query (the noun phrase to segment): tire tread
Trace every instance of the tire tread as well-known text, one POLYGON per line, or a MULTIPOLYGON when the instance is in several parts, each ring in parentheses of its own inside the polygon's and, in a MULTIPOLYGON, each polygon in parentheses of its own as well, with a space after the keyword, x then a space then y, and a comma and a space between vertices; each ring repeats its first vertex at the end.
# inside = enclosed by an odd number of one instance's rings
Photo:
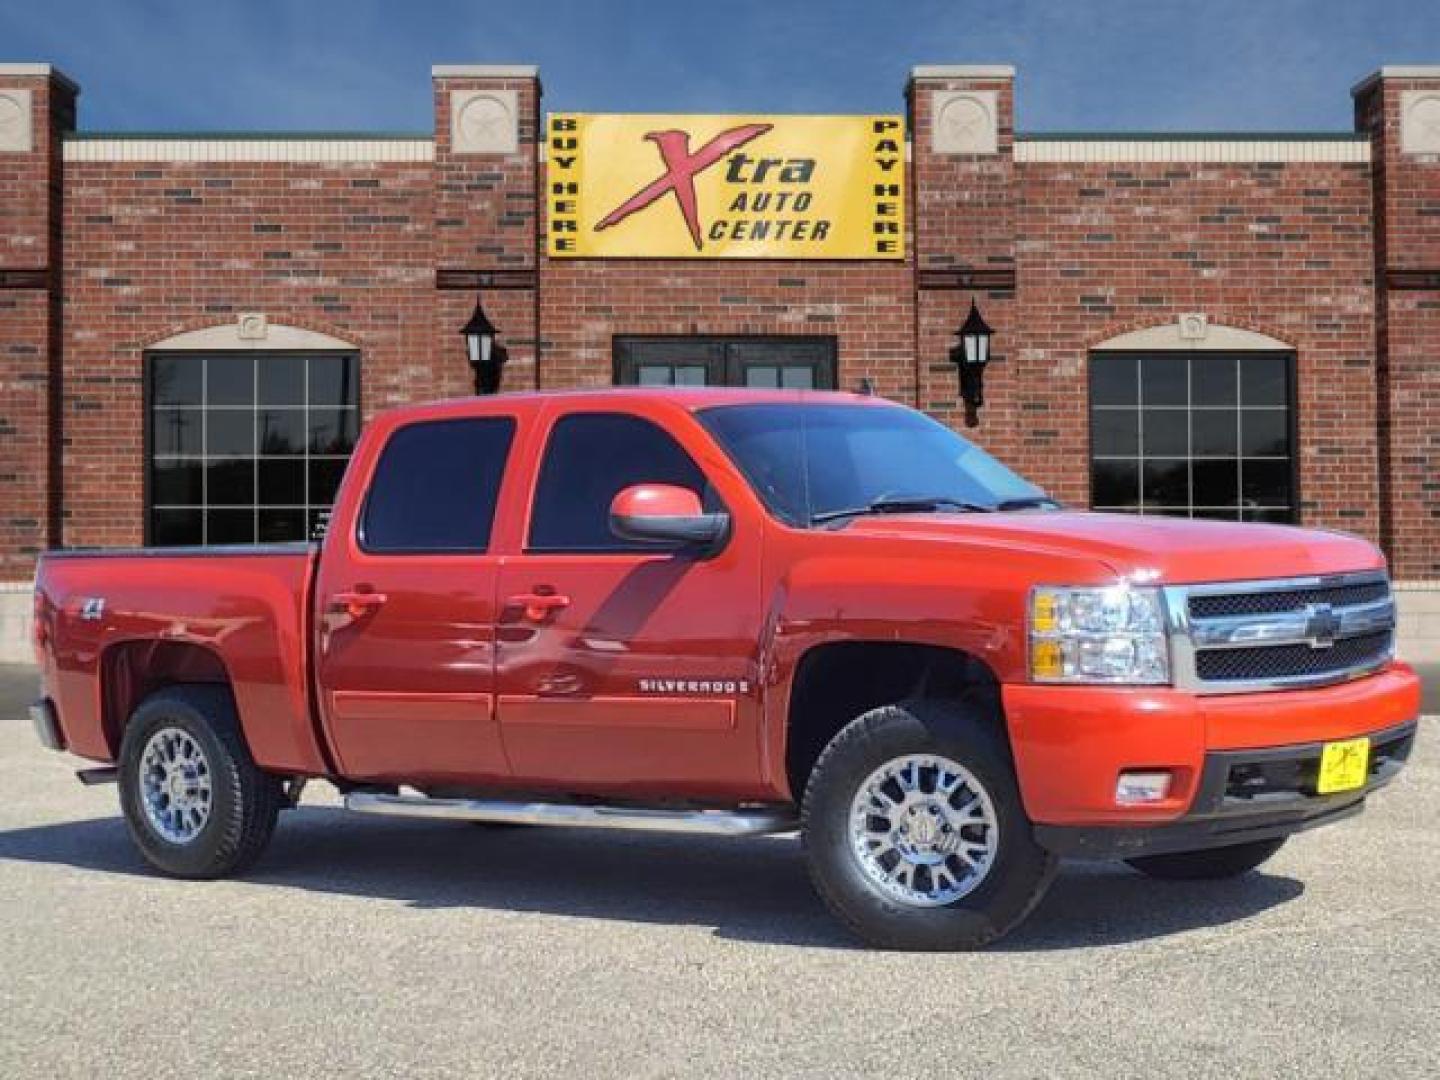
MULTIPOLYGON (((1001 923, 986 922, 983 929, 972 929, 963 936, 934 934, 927 938, 897 923, 864 918, 827 876, 819 871, 812 849, 818 788, 838 765, 852 755, 869 756, 884 735, 898 724, 920 721, 930 730, 954 724, 958 715, 969 719, 971 711, 959 702, 921 700, 883 706, 860 715, 840 731, 821 752, 811 772, 801 804, 801 835, 811 856, 806 862, 812 884, 831 914, 855 936, 882 949, 931 950, 979 949, 1001 938, 1026 918, 1042 900, 1053 878, 1058 861, 1047 852, 1039 852, 1033 866, 1020 868, 1034 872, 1021 902, 1001 923)), ((914 912, 877 895, 872 902, 899 918, 914 917, 914 912)), ((1007 745, 992 736, 988 745, 1014 774, 1007 745)))
MULTIPOLYGON (((121 751, 122 769, 133 766, 143 747, 136 745, 141 738, 148 738, 148 714, 169 704, 195 713, 222 747, 221 759, 209 763, 217 782, 223 782, 232 794, 220 831, 214 838, 199 837, 195 843, 205 845, 208 854, 201 861, 194 858, 200 847, 180 852, 183 858, 174 859, 175 850, 150 842, 147 823, 131 821, 131 831, 147 860, 165 873, 184 878, 211 879, 238 873, 253 864, 268 844, 285 801, 283 786, 278 778, 262 771, 255 763, 244 740, 232 697, 227 687, 202 684, 181 684, 165 687, 149 695, 136 710, 126 728, 121 751)), ((212 816, 220 809, 212 802, 212 816)))

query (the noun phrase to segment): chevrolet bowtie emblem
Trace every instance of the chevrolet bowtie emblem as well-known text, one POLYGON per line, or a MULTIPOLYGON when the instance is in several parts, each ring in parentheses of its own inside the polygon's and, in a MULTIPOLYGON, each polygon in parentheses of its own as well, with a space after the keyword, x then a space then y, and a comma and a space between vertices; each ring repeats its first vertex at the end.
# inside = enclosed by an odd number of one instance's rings
POLYGON ((1312 648, 1320 649, 1329 648, 1334 645, 1336 638, 1340 631, 1342 621, 1329 604, 1316 604, 1308 607, 1308 617, 1305 628, 1305 634, 1312 648))

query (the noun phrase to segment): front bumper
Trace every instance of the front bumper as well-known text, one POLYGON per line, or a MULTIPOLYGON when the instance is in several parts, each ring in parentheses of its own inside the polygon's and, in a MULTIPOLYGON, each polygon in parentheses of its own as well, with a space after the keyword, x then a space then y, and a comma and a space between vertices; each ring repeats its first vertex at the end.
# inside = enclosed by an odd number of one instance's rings
POLYGON ((1163 824, 1087 826, 1036 825, 1036 841, 1058 855, 1081 858, 1114 859, 1196 850, 1277 838, 1344 819, 1361 811, 1366 795, 1391 781, 1411 754, 1418 726, 1414 720, 1372 734, 1369 775, 1363 789, 1321 796, 1314 791, 1323 742, 1260 749, 1207 753, 1193 807, 1180 818, 1163 824))
POLYGON ((1030 820, 1044 826, 1129 827, 1171 824, 1193 813, 1203 813, 1209 761, 1216 754, 1302 751, 1309 745, 1383 733, 1414 721, 1420 712, 1420 682, 1412 668, 1396 662, 1381 672, 1330 687, 1228 695, 1204 695, 1169 687, 1046 686, 1008 683, 1002 687, 1004 710, 1023 803, 1030 820), (1116 783, 1123 770, 1168 770, 1172 776, 1171 794, 1162 802, 1137 806, 1116 805, 1116 783))

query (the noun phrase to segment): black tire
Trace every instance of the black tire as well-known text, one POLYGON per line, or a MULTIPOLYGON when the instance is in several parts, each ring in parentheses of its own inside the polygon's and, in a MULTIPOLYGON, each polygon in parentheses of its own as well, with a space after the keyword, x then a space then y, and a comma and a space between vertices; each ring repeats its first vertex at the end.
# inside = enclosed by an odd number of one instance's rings
POLYGON ((980 948, 998 939, 1024 919, 1044 895, 1054 875, 1057 859, 1037 844, 1020 799, 1009 750, 999 730, 1000 719, 959 703, 918 701, 872 709, 849 724, 826 746, 809 777, 802 805, 802 838, 814 887, 835 916, 865 942, 880 948, 916 950, 967 950, 980 948), (965 767, 983 787, 993 806, 1000 836, 988 873, 973 890, 943 906, 920 907, 888 895, 865 871, 849 837, 852 800, 871 774, 886 763, 908 754, 937 754, 965 767))
POLYGON ((1164 880, 1204 880, 1232 878, 1255 869, 1272 857, 1284 844, 1287 837, 1192 851, 1139 857, 1125 860, 1131 867, 1151 877, 1164 880))
POLYGON ((231 695, 224 686, 184 685, 167 687, 147 697, 134 711, 123 734, 119 764, 120 803, 131 837, 148 863, 165 874, 181 878, 210 879, 232 875, 252 863, 266 847, 286 798, 281 780, 258 769, 245 745, 231 695), (179 730, 193 739, 203 753, 211 781, 209 817, 191 839, 178 843, 166 838, 150 820, 143 803, 141 768, 146 745, 156 733, 166 728, 179 730))

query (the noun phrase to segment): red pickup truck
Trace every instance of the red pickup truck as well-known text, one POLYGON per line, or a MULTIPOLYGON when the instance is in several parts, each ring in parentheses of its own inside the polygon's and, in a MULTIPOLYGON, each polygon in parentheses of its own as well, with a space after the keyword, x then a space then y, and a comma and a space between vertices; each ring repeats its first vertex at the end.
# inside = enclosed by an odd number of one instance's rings
POLYGON ((358 812, 480 821, 741 834, 799 831, 815 886, 837 916, 869 943, 904 948, 977 948, 1013 928, 1042 897, 1060 856, 1120 859, 1161 878, 1227 877, 1260 865, 1295 831, 1349 817, 1402 767, 1415 737, 1420 692, 1414 671, 1393 659, 1395 610, 1381 554, 1364 539, 1322 530, 1069 512, 962 437, 917 412, 875 398, 838 394, 674 389, 501 396, 398 410, 370 423, 351 461, 322 545, 48 553, 38 569, 35 632, 45 691, 31 714, 43 743, 106 764, 81 771, 87 781, 117 779, 127 825, 146 859, 166 874, 205 878, 235 872, 257 857, 308 777, 329 780, 358 812))

